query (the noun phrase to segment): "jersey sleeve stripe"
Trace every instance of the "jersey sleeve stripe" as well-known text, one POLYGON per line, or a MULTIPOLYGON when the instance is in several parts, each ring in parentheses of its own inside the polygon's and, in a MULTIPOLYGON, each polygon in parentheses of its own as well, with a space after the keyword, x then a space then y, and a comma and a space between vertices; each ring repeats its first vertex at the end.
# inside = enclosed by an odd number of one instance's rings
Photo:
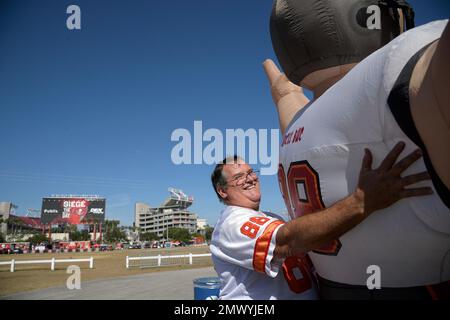
POLYGON ((278 226, 285 223, 283 221, 277 220, 269 224, 265 229, 263 233, 257 240, 255 246, 253 258, 253 266, 254 270, 258 272, 265 273, 265 263, 268 251, 273 233, 278 226))

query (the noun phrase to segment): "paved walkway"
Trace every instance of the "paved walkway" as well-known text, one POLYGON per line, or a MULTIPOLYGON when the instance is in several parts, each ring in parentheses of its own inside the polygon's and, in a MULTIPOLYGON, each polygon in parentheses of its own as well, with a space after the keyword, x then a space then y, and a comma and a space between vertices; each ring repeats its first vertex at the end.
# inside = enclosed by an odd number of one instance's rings
POLYGON ((212 267, 205 268, 171 271, 166 271, 109 279, 95 280, 81 283, 81 289, 77 290, 70 290, 65 287, 50 288, 0 297, 0 299, 7 300, 96 300, 103 299, 110 300, 155 300, 159 299, 164 300, 192 300, 194 296, 193 291, 193 280, 202 277, 218 276, 212 267))

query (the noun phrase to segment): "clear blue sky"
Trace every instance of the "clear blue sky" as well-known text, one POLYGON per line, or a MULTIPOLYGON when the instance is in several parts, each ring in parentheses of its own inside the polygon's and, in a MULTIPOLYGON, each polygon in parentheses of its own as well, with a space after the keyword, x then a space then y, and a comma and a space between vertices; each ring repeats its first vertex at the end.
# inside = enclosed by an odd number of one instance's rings
MULTIPOLYGON (((11 201, 19 206, 18 213, 25 214, 27 208, 40 208, 42 198, 51 194, 99 194, 107 198, 107 219, 120 219, 123 225, 131 225, 134 219, 134 203, 139 200, 157 206, 168 196, 167 187, 179 187, 196 200, 191 209, 213 226, 222 207, 216 198, 209 179, 212 165, 173 165, 170 156, 174 143, 170 141, 171 132, 177 128, 193 129, 193 120, 202 120, 204 128, 241 128, 270 129, 279 126, 261 64, 267 58, 274 58, 268 26, 272 0, 199 0, 153 1, 48 0, 44 1, 0 0, 0 201, 11 201), (72 3, 81 7, 82 30, 71 31, 66 28, 66 9, 72 3)), ((416 11, 416 25, 450 16, 448 1, 411 1, 416 11)), ((262 208, 268 210, 285 211, 276 176, 266 176, 261 178, 263 199, 262 208)))

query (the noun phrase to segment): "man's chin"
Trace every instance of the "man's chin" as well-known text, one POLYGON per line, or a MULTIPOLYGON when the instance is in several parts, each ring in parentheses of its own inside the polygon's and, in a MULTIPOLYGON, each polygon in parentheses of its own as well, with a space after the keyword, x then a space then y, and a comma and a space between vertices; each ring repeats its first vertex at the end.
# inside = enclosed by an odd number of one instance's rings
POLYGON ((259 191, 255 189, 251 189, 253 190, 247 190, 246 193, 247 198, 251 200, 252 201, 259 202, 261 198, 261 195, 259 191))
POLYGON ((251 199, 251 201, 259 206, 261 198, 260 194, 259 196, 252 196, 254 197, 250 196, 249 199, 250 201, 251 199))

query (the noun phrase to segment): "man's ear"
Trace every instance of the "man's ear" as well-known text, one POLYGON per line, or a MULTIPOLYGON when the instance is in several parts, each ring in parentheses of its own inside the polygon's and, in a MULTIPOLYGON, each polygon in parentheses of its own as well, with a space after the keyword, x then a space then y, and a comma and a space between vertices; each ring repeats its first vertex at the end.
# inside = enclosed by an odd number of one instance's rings
POLYGON ((225 188, 221 187, 222 186, 217 186, 217 190, 218 194, 222 197, 223 200, 227 200, 225 199, 229 196, 228 195, 225 188))

